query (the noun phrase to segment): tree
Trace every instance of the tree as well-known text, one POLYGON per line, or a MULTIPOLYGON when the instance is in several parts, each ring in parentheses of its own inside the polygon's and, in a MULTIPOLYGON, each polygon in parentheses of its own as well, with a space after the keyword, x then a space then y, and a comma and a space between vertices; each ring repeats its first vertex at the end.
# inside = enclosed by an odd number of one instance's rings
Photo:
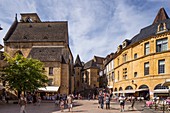
POLYGON ((4 70, 5 72, 5 76, 3 76, 3 78, 7 83, 7 87, 9 87, 11 89, 16 90, 18 91, 18 95, 22 92, 29 91, 33 91, 41 87, 45 86, 45 85, 48 81, 47 76, 43 73, 45 72, 43 68, 44 67, 43 63, 38 60, 30 58, 24 58, 22 55, 18 54, 15 55, 14 58, 5 53, 5 60, 7 61, 8 65, 4 70))

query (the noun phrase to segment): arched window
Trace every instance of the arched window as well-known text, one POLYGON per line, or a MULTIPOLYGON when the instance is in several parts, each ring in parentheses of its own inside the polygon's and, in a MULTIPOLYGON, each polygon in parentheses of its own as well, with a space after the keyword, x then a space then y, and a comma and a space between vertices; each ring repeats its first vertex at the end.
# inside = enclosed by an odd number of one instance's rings
POLYGON ((155 86, 154 90, 159 89, 169 89, 168 86, 163 86, 160 84, 159 84, 155 86))
POLYGON ((119 91, 122 91, 124 89, 121 87, 120 86, 119 91))
POLYGON ((159 31, 163 31, 164 30, 164 26, 162 22, 159 26, 159 31))
POLYGON ((132 86, 128 86, 124 89, 127 90, 133 90, 132 86))
POLYGON ((19 54, 23 56, 22 52, 19 50, 15 53, 16 54, 14 55, 19 54))
POLYGON ((146 85, 142 85, 139 87, 139 89, 143 89, 150 88, 146 85))

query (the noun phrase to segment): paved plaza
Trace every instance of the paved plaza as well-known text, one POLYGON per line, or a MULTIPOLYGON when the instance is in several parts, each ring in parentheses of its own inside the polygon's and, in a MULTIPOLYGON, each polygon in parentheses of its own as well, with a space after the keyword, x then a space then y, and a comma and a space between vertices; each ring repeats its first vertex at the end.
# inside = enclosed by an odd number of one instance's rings
MULTIPOLYGON (((104 109, 98 108, 98 105, 97 100, 74 100, 74 106, 72 112, 75 113, 120 113, 120 109, 119 104, 118 102, 111 102, 111 108, 110 110, 106 110, 104 106, 104 109)), ((61 113, 60 109, 56 106, 55 106, 54 102, 50 101, 43 101, 40 106, 36 105, 36 106, 32 104, 28 104, 26 108, 27 112, 28 113, 61 113)), ((134 111, 128 110, 128 108, 130 105, 130 103, 128 102, 126 102, 125 111, 127 113, 162 113, 162 111, 156 111, 153 109, 145 108, 143 102, 137 102, 135 103, 135 107, 134 111)), ((11 102, 8 104, 6 104, 0 103, 0 113, 19 113, 20 108, 18 104, 14 104, 11 102)), ((64 112, 68 112, 68 109, 64 109, 64 112)))

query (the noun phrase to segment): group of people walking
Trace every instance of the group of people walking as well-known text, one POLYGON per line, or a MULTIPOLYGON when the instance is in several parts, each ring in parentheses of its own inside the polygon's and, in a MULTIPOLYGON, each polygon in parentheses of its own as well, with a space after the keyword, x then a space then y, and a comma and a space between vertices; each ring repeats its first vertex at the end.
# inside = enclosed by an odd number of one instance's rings
POLYGON ((66 108, 67 105, 69 113, 71 110, 72 112, 73 104, 73 96, 74 95, 70 94, 67 96, 65 97, 67 98, 63 97, 65 98, 61 97, 60 100, 55 100, 60 102, 57 103, 61 106, 60 107, 62 113, 65 107, 66 108))
POLYGON ((18 103, 20 106, 20 113, 27 113, 25 108, 28 102, 29 103, 33 103, 33 105, 37 105, 38 103, 39 107, 41 102, 41 97, 36 94, 37 93, 32 94, 28 93, 25 98, 24 94, 21 94, 19 99, 18 103))
MULTIPOLYGON (((29 103, 33 103, 33 105, 38 105, 36 104, 40 105, 40 100, 38 100, 42 97, 35 95, 37 94, 30 95, 32 94, 28 94, 25 98, 24 94, 21 94, 19 99, 18 103, 20 106, 20 113, 27 113, 25 108, 28 102, 29 103)), ((69 113, 71 110, 72 112, 73 104, 73 95, 71 95, 71 94, 67 96, 68 95, 62 95, 58 94, 58 96, 57 94, 55 100, 55 105, 60 106, 58 107, 62 110, 60 111, 63 112, 64 108, 68 108, 69 113)))
POLYGON ((102 108, 103 110, 104 106, 104 99, 106 104, 106 109, 110 109, 110 102, 112 95, 108 93, 106 94, 105 94, 101 92, 99 92, 98 101, 98 108, 102 108))
MULTIPOLYGON (((107 111, 109 108, 110 110, 110 103, 112 96, 112 94, 107 93, 99 92, 98 99, 98 108, 102 108, 103 110, 104 106, 104 102, 105 103, 107 111)), ((128 110, 131 110, 129 109, 134 110, 134 107, 136 99, 134 96, 130 96, 129 98, 123 97, 125 96, 120 96, 118 99, 118 101, 120 105, 120 111, 123 112, 125 111, 125 101, 130 101, 131 103, 131 104, 128 108, 128 110)))

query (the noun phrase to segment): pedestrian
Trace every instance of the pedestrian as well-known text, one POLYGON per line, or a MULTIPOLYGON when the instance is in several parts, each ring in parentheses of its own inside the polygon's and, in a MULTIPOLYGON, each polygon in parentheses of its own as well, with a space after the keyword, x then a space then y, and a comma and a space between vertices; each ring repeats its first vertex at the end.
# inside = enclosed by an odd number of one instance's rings
POLYGON ((125 101, 125 97, 124 96, 120 96, 119 99, 121 112, 124 112, 125 101))
POLYGON ((105 99, 106 103, 106 109, 110 109, 110 99, 109 95, 106 95, 106 101, 105 99))
POLYGON ((100 94, 98 97, 98 108, 100 108, 100 94))
POLYGON ((100 96, 100 105, 103 110, 104 104, 104 95, 102 93, 100 96))
POLYGON ((8 94, 6 93, 5 97, 6 103, 9 103, 9 98, 10 98, 8 94))
POLYGON ((89 101, 91 97, 90 96, 90 92, 88 95, 88 99, 89 101))
POLYGON ((73 99, 71 95, 70 94, 67 98, 67 101, 69 112, 72 110, 73 106, 73 99))
POLYGON ((33 105, 36 105, 37 99, 37 97, 35 93, 33 95, 33 105))
POLYGON ((23 94, 21 94, 20 97, 18 104, 20 105, 20 113, 27 113, 25 109, 27 102, 27 101, 23 94))
POLYGON ((130 107, 128 109, 132 108, 130 109, 134 110, 135 100, 136 102, 136 100, 134 96, 132 96, 131 99, 131 103, 132 103, 130 107))
POLYGON ((41 99, 40 94, 37 98, 38 105, 39 107, 41 103, 41 99))
POLYGON ((61 112, 63 112, 64 106, 64 100, 62 98, 60 101, 60 106, 61 112))

